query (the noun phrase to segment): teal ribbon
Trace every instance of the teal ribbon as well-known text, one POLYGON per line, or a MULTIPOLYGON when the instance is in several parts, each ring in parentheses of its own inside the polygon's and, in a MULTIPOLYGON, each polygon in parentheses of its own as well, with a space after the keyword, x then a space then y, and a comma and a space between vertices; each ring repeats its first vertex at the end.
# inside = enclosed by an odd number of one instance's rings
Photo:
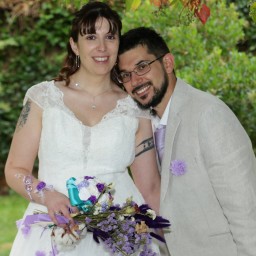
POLYGON ((90 200, 84 201, 80 199, 79 195, 79 191, 76 185, 75 184, 76 179, 73 177, 71 177, 71 178, 67 180, 66 185, 68 192, 69 197, 71 205, 76 207, 81 211, 86 212, 90 211, 92 205, 93 205, 91 201, 90 200))

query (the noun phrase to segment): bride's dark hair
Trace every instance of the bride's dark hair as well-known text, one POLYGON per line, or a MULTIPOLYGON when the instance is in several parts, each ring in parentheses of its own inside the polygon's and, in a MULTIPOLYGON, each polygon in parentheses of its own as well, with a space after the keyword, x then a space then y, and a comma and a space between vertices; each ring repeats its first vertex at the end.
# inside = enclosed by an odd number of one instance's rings
MULTIPOLYGON (((109 23, 109 27, 110 27, 109 31, 112 35, 117 33, 120 38, 122 26, 121 20, 117 12, 111 9, 107 4, 100 2, 92 2, 83 6, 80 10, 76 12, 72 24, 70 35, 74 42, 77 42, 79 34, 82 36, 86 34, 94 34, 96 31, 95 27, 96 21, 100 18, 106 18, 109 23)), ((80 68, 77 64, 77 57, 73 51, 68 41, 67 48, 67 55, 65 59, 64 64, 60 71, 58 75, 54 80, 57 81, 65 81, 67 87, 70 82, 70 76, 76 72, 80 68)))

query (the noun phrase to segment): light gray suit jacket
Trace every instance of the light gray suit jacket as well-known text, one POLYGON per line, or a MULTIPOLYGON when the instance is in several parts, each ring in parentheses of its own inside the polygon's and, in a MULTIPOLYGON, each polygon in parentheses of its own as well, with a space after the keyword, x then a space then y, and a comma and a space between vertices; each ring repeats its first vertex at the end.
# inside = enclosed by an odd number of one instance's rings
POLYGON ((165 140, 165 152, 163 158, 161 172, 161 202, 160 211, 161 215, 168 218, 172 224, 170 233, 165 234, 168 247, 172 256, 256 256, 256 162, 249 137, 231 110, 219 99, 207 93, 198 90, 178 79, 171 101, 165 140), (170 171, 170 163, 174 160, 182 160, 186 162, 187 172, 181 176, 174 176, 170 171))

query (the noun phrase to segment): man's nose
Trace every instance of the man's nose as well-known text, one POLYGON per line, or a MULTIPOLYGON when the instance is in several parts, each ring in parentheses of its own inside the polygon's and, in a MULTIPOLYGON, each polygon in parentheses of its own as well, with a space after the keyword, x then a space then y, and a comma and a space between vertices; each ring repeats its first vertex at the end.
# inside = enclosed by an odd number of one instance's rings
POLYGON ((130 77, 131 81, 131 85, 134 87, 141 83, 142 79, 142 76, 137 75, 135 71, 132 71, 131 74, 131 79, 130 77))

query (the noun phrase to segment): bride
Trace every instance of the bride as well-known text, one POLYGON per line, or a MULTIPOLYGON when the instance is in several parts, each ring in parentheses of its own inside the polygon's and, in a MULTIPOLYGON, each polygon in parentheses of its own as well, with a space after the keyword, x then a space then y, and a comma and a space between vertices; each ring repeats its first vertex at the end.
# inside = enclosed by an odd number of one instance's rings
MULTIPOLYGON (((151 126, 148 113, 140 110, 130 97, 113 82, 110 75, 116 62, 119 43, 119 38, 122 25, 117 13, 101 2, 94 2, 84 5, 75 15, 72 25, 66 61, 57 78, 51 81, 42 82, 31 87, 26 93, 22 110, 14 134, 5 169, 6 179, 10 187, 30 201, 23 218, 37 211, 47 212, 54 223, 59 226, 56 216, 60 214, 72 221, 70 213, 78 211, 76 207, 71 206, 66 189, 66 181, 71 177, 94 176, 107 184, 113 182, 115 186, 115 203, 123 203, 127 197, 132 197, 139 204, 146 202, 157 212, 159 205, 159 193, 160 179, 156 161, 151 126), (31 174, 37 154, 39 159, 38 179, 31 174), (126 167, 130 167, 133 179, 132 180, 126 167)), ((110 255, 102 245, 94 242, 92 234, 88 233, 71 251, 62 251, 55 248, 51 238, 51 231, 38 226, 33 226, 29 232, 25 230, 21 220, 20 226, 11 251, 11 256, 30 255, 44 256, 53 255, 110 255)), ((159 254, 158 246, 153 245, 155 253, 159 254)))

